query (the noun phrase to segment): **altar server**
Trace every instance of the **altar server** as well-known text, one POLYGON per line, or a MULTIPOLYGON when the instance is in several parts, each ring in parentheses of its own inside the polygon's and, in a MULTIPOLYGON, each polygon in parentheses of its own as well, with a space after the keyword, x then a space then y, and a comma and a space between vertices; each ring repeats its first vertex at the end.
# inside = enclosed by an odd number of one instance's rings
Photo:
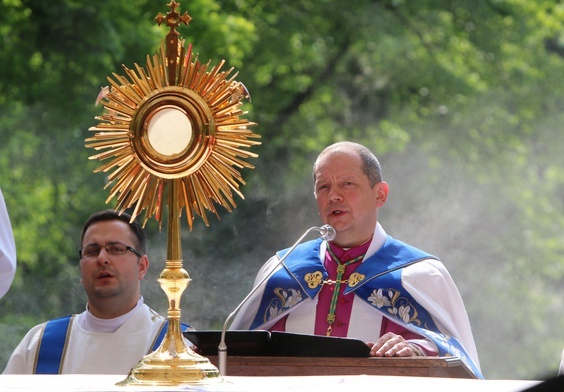
POLYGON ((149 262, 146 252, 146 238, 143 229, 135 222, 131 222, 131 216, 125 213, 120 215, 111 209, 91 215, 83 227, 79 252, 81 280, 88 299, 84 312, 49 321, 33 327, 25 336, 13 353, 3 373, 8 374, 67 374, 71 373, 94 374, 126 374, 140 361, 143 356, 156 349, 166 330, 166 319, 147 306, 140 293, 140 282, 148 272, 149 262))

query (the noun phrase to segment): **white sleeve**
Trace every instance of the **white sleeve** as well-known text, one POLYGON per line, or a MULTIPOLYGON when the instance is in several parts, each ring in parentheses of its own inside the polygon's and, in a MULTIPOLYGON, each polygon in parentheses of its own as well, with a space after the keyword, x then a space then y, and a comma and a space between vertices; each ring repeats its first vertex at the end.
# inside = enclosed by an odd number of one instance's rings
POLYGON ((46 323, 42 323, 32 328, 24 337, 13 352, 2 374, 33 374, 34 363, 42 331, 46 323))
POLYGON ((16 269, 16 250, 15 243, 8 213, 1 190, 0 191, 0 298, 6 294, 14 278, 16 269))
POLYGON ((558 372, 559 377, 560 376, 564 376, 564 350, 563 350, 560 364, 558 372))
MULTIPOLYGON (((234 318, 230 328, 228 329, 239 330, 248 330, 258 311, 263 293, 267 282, 264 282, 261 287, 248 298, 234 318)), ((276 268, 281 268, 279 264, 280 259, 276 256, 272 256, 261 268, 256 277, 253 285, 253 289, 249 291, 249 293, 267 276, 276 268)))
POLYGON ((442 263, 437 260, 429 259, 405 268, 402 277, 402 285, 413 297, 418 303, 428 310, 440 330, 444 333, 457 338, 464 347, 479 369, 479 360, 468 316, 461 296, 452 278, 442 263))

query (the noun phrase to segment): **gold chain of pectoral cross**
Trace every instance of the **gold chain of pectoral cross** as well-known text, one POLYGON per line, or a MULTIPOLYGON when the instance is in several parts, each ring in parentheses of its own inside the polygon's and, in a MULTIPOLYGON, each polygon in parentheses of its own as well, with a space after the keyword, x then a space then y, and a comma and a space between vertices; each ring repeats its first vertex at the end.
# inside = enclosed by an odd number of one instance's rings
POLYGON ((327 279, 322 281, 322 285, 336 285, 337 283, 342 284, 348 284, 349 280, 348 279, 342 280, 335 280, 327 279))

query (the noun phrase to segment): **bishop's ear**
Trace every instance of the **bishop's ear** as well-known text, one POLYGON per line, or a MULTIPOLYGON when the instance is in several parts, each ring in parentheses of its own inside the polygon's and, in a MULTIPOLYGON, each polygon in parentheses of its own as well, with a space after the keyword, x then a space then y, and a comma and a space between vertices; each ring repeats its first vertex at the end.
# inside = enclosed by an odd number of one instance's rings
POLYGON ((377 200, 377 207, 380 207, 384 205, 387 199, 388 194, 389 190, 389 187, 387 183, 383 181, 382 181, 375 185, 375 187, 377 200))

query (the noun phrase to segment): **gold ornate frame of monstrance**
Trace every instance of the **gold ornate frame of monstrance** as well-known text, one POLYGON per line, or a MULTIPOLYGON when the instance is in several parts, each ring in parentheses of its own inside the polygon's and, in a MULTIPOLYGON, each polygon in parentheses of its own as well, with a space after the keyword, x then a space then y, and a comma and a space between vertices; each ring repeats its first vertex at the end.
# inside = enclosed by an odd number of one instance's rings
POLYGON ((151 59, 148 55, 146 70, 135 63, 135 71, 124 67, 127 77, 114 74, 107 78, 112 86, 103 89, 100 99, 105 109, 103 115, 95 118, 101 122, 90 130, 96 134, 86 140, 86 147, 103 150, 89 159, 110 160, 94 172, 114 171, 108 176, 107 187, 112 186, 107 202, 117 197, 116 210, 121 212, 133 207, 132 220, 145 210, 143 226, 153 214, 162 229, 163 205, 168 205, 167 232, 167 256, 166 265, 158 280, 168 299, 168 325, 166 334, 159 348, 143 357, 119 385, 159 385, 208 384, 222 381, 219 371, 205 358, 195 353, 185 345, 180 324, 180 297, 191 280, 183 265, 180 240, 180 220, 184 207, 190 229, 196 214, 209 226, 206 210, 218 215, 214 205, 218 204, 230 211, 235 207, 233 192, 244 198, 239 189, 239 184, 245 184, 238 169, 255 168, 244 160, 258 155, 245 150, 261 143, 253 139, 261 138, 246 127, 256 125, 240 117, 246 113, 241 110, 242 100, 249 97, 245 86, 230 75, 233 69, 221 71, 224 61, 209 69, 210 63, 201 64, 192 53, 191 45, 185 46, 176 28, 182 23, 188 25, 192 18, 185 12, 182 16, 176 10, 180 4, 172 0, 168 6, 170 10, 165 17, 159 13, 156 20, 159 25, 164 22, 170 29, 158 52, 151 59))

